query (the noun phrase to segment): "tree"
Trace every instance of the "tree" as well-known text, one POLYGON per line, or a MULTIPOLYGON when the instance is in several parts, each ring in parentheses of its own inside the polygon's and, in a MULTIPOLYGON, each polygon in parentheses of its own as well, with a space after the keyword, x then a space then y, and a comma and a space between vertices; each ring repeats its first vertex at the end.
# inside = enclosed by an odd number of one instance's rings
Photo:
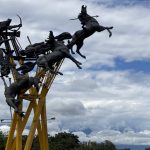
POLYGON ((107 140, 101 143, 99 143, 88 141, 90 142, 85 142, 81 143, 79 148, 76 150, 116 150, 116 149, 115 145, 111 142, 107 140))
POLYGON ((4 150, 5 149, 6 139, 6 138, 2 132, 0 130, 0 150, 4 150))
POLYGON ((59 133, 54 136, 56 137, 49 137, 49 141, 50 147, 51 150, 73 150, 79 146, 79 143, 78 136, 77 136, 73 134, 64 132, 65 133, 59 133))
POLYGON ((116 150, 116 148, 114 144, 110 141, 106 140, 104 143, 104 148, 105 146, 104 150, 116 150))

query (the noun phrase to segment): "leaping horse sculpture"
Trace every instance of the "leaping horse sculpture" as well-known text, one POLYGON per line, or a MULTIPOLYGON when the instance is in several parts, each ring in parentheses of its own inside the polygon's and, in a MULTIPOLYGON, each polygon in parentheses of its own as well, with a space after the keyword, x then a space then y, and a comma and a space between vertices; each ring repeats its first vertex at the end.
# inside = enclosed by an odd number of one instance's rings
POLYGON ((85 9, 88 7, 83 5, 81 8, 81 13, 79 14, 77 19, 79 19, 82 25, 82 30, 79 30, 75 32, 72 38, 72 41, 68 44, 68 48, 72 50, 70 51, 74 54, 73 50, 72 49, 72 48, 75 44, 77 47, 76 51, 81 57, 86 58, 85 56, 81 54, 80 50, 83 45, 84 40, 88 37, 95 33, 96 32, 100 32, 106 30, 109 32, 109 37, 113 36, 112 35, 112 32, 110 30, 114 28, 112 27, 107 27, 101 26, 98 22, 94 17, 95 16, 89 16, 91 15, 87 14, 87 10, 85 9))

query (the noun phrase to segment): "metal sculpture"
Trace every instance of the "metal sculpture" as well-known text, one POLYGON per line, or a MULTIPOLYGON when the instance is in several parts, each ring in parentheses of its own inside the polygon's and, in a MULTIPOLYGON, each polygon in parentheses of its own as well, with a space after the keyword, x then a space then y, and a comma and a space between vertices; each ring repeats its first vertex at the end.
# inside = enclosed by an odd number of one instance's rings
POLYGON ((52 68, 53 65, 58 62, 65 58, 68 58, 74 62, 79 69, 82 69, 80 65, 82 64, 73 57, 71 55, 69 52, 69 50, 65 44, 63 42, 59 41, 55 41, 55 39, 53 35, 53 33, 54 32, 50 31, 50 35, 49 38, 51 45, 52 53, 42 56, 40 56, 37 60, 37 65, 40 67, 42 67, 46 69, 51 71, 51 73, 61 74, 62 76, 62 73, 53 71, 52 68))
POLYGON ((26 56, 28 58, 37 58, 35 57, 41 54, 45 54, 49 49, 50 51, 50 48, 46 43, 42 42, 38 43, 37 43, 27 46, 25 49, 25 50, 20 51, 20 53, 22 56, 26 56))
POLYGON ((21 91, 31 88, 32 84, 33 85, 35 86, 37 91, 39 90, 38 83, 39 83, 39 79, 37 78, 32 77, 28 77, 22 76, 23 77, 19 77, 19 79, 15 82, 9 85, 9 86, 7 85, 5 80, 3 76, 2 79, 4 83, 5 87, 5 91, 4 94, 6 98, 6 101, 9 106, 14 108, 14 111, 20 115, 22 117, 24 116, 23 112, 19 110, 19 106, 20 102, 19 99, 15 99, 15 97, 19 95, 21 92, 21 91))
POLYGON ((77 53, 84 58, 87 58, 80 53, 80 49, 83 45, 83 41, 90 36, 96 32, 100 32, 106 29, 109 33, 110 38, 112 34, 110 30, 114 27, 104 27, 100 25, 94 17, 98 16, 91 16, 87 14, 86 6, 82 6, 81 11, 77 19, 79 19, 82 25, 82 30, 77 30, 73 36, 68 32, 63 32, 56 36, 54 36, 52 31, 50 31, 48 39, 43 42, 32 44, 29 39, 30 44, 23 50, 20 45, 17 37, 20 37, 20 32, 19 30, 22 26, 22 18, 18 15, 20 22, 18 25, 11 25, 12 20, 8 19, 0 22, 0 47, 4 42, 5 48, 0 48, 0 69, 1 77, 3 81, 5 88, 4 94, 6 99, 6 103, 11 107, 14 108, 14 112, 5 150, 22 150, 22 134, 32 110, 33 110, 34 114, 29 134, 25 145, 24 150, 30 150, 36 129, 38 133, 40 145, 40 148, 44 150, 48 150, 48 139, 47 128, 46 105, 46 97, 49 90, 57 74, 63 75, 59 70, 64 59, 68 58, 74 62, 79 69, 83 69, 81 67, 82 64, 73 57, 69 52, 74 53, 72 49, 74 45, 77 45, 77 53), (23 101, 28 99, 29 104, 24 113, 23 109, 23 101), (30 77, 30 73, 35 73, 35 77, 30 77), (8 78, 10 82, 13 78, 13 83, 9 82, 9 85, 7 85, 8 78), (68 45, 65 44, 65 40, 68 40, 68 45), (12 78, 8 76, 12 72, 12 78), (14 137, 16 131, 16 137, 14 137))
POLYGON ((59 41, 63 41, 69 39, 73 38, 72 37, 72 35, 68 32, 64 32, 54 37, 56 39, 59 41))
POLYGON ((10 73, 10 66, 11 68, 9 61, 9 56, 7 55, 4 56, 3 51, 5 51, 5 49, 1 48, 0 49, 0 69, 1 77, 4 77, 2 76, 8 77, 8 76, 10 73))
MULTIPOLYGON (((80 50, 84 43, 84 40, 88 37, 95 33, 96 32, 100 32, 106 30, 109 32, 109 37, 113 36, 112 35, 111 31, 110 30, 114 28, 112 27, 105 27, 100 25, 96 19, 88 14, 86 9, 87 7, 83 5, 81 8, 81 12, 78 16, 78 18, 82 25, 82 30, 79 30, 75 32, 70 43, 68 44, 68 48, 71 49, 72 49, 72 48, 75 44, 77 47, 76 51, 81 57, 85 58, 87 57, 82 54, 81 54, 80 50)), ((73 54, 74 54, 73 50, 72 53, 73 54)))
POLYGON ((36 64, 36 62, 27 62, 23 64, 18 68, 17 67, 17 71, 21 71, 22 74, 25 74, 31 71, 32 71, 36 64))
POLYGON ((22 21, 20 16, 18 14, 17 16, 19 17, 20 23, 17 25, 10 25, 12 21, 12 19, 8 19, 5 21, 1 21, 0 24, 0 36, 4 36, 3 37, 5 40, 4 35, 5 37, 8 36, 15 36, 19 37, 20 36, 20 32, 18 32, 19 30, 22 26, 22 21), (9 33, 8 31, 9 29, 9 33))

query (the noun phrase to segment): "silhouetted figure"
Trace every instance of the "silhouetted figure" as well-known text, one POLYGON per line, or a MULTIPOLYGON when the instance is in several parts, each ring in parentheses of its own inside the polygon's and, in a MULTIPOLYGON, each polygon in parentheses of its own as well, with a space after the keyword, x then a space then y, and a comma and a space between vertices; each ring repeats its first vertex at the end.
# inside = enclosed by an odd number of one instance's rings
POLYGON ((25 50, 20 51, 20 53, 22 56, 26 56, 28 58, 37 58, 35 57, 41 54, 44 54, 48 51, 50 50, 49 44, 48 46, 46 43, 42 42, 38 43, 37 43, 27 46, 25 49, 25 50))
POLYGON ((18 68, 17 67, 17 71, 21 71, 22 74, 25 74, 33 70, 33 69, 36 64, 36 62, 27 62, 23 64, 18 68))
POLYGON ((16 80, 13 84, 12 82, 8 87, 7 85, 4 78, 2 76, 3 83, 4 81, 5 88, 5 92, 4 92, 6 99, 7 104, 11 107, 13 107, 15 112, 18 113, 22 118, 24 115, 24 113, 23 112, 18 109, 20 108, 18 108, 20 103, 19 99, 16 99, 16 95, 17 97, 21 92, 22 90, 26 90, 30 89, 33 84, 36 87, 37 93, 39 89, 38 83, 40 82, 38 78, 34 77, 29 77, 22 75, 21 76, 18 72, 17 75, 17 82, 16 80))
MULTIPOLYGON (((46 42, 43 42, 32 44, 26 47, 25 50, 20 51, 20 53, 22 56, 26 56, 26 58, 35 58, 42 54, 46 54, 48 52, 52 49, 51 47, 52 43, 50 43, 49 39, 47 40, 44 41, 46 42)), ((66 32, 64 32, 55 37, 55 39, 59 40, 57 41, 62 41, 66 39, 70 39, 72 37, 70 33, 66 32)))
POLYGON ((8 76, 10 72, 10 66, 11 68, 9 61, 9 56, 7 55, 4 56, 3 53, 4 49, 2 48, 0 48, 0 69, 1 77, 4 77, 2 76, 8 77, 8 76))
POLYGON ((66 45, 65 46, 63 41, 56 41, 52 31, 50 31, 49 39, 49 43, 50 43, 52 48, 52 52, 49 54, 42 56, 40 56, 37 60, 37 65, 40 67, 42 67, 46 69, 51 71, 51 73, 55 73, 58 74, 56 73, 63 74, 59 72, 53 72, 55 71, 51 69, 54 67, 52 67, 55 63, 60 61, 65 58, 69 58, 70 59, 76 64, 79 69, 81 69, 81 63, 77 61, 74 57, 71 56, 69 50, 66 45))
POLYGON ((2 39, 2 37, 0 37, 0 46, 7 41, 11 40, 9 39, 2 39))
POLYGON ((22 21, 20 17, 21 16, 18 16, 20 20, 20 24, 16 25, 10 25, 10 24, 12 20, 13 19, 8 19, 5 21, 1 21, 0 24, 0 36, 2 32, 8 30, 15 29, 13 28, 18 28, 22 27, 22 21))
POLYGON ((83 45, 84 39, 85 39, 90 36, 94 33, 96 32, 100 32, 106 30, 109 32, 109 37, 113 36, 112 35, 111 31, 109 30, 114 28, 112 27, 105 27, 100 25, 96 19, 88 14, 87 13, 86 7, 87 9, 87 7, 83 5, 81 9, 81 13, 78 15, 78 19, 79 19, 82 25, 82 28, 84 29, 75 32, 72 38, 72 41, 68 44, 68 48, 70 49, 75 45, 77 45, 77 47, 76 51, 81 57, 86 58, 85 56, 80 53, 80 50, 83 45))
POLYGON ((72 35, 68 32, 64 32, 60 34, 58 34, 60 35, 53 37, 59 41, 68 40, 66 39, 71 39, 72 37, 72 35))

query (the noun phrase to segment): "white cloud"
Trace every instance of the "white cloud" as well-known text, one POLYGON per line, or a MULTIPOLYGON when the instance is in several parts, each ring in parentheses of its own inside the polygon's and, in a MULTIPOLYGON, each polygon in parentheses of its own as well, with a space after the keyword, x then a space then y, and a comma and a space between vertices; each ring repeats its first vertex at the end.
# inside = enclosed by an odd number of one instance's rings
MULTIPOLYGON (((25 36, 29 35, 33 43, 43 41, 47 38, 49 30, 53 30, 55 35, 62 32, 67 31, 73 34, 77 30, 81 28, 79 21, 69 21, 69 19, 77 16, 80 10, 81 4, 87 4, 89 14, 95 15, 99 15, 98 21, 105 26, 114 26, 113 32, 113 36, 109 39, 107 31, 96 33, 87 39, 81 51, 83 53, 87 56, 87 60, 82 59, 77 55, 74 56, 83 63, 83 69, 79 71, 76 67, 70 60, 66 60, 60 70, 64 73, 64 76, 57 76, 57 77, 47 98, 47 110, 48 118, 56 117, 56 121, 48 121, 48 128, 51 134, 59 133, 59 131, 70 130, 79 135, 81 140, 98 140, 110 139, 116 143, 140 144, 149 143, 148 139, 150 127, 149 101, 150 93, 149 87, 150 76, 141 72, 135 73, 131 71, 94 71, 90 69, 95 65, 100 67, 104 65, 115 67, 114 58, 119 57, 123 57, 127 61, 149 59, 150 55, 149 37, 150 29, 149 31, 150 10, 144 7, 139 6, 125 7, 121 6, 109 8, 104 5, 97 5, 94 3, 84 1, 76 0, 71 1, 67 0, 55 0, 31 1, 25 0, 21 1, 13 0, 1 0, 0 19, 13 18, 13 24, 18 23, 18 18, 15 17, 16 13, 20 14, 23 19, 23 26, 21 30, 21 37, 19 40, 23 48, 29 44, 25 36), (89 127, 93 132, 88 136, 81 131, 89 127)), ((3 84, 0 79, 0 91, 1 95, 0 114, 1 118, 10 118, 9 108, 6 104, 3 94, 3 84)))
POLYGON ((124 132, 123 133, 116 130, 102 130, 104 131, 100 131, 96 133, 91 133, 91 134, 87 136, 85 133, 81 132, 74 132, 74 134, 80 137, 79 140, 84 141, 89 141, 89 140, 91 141, 102 142, 106 140, 109 140, 116 144, 122 144, 127 143, 132 145, 133 144, 137 144, 148 145, 150 144, 149 139, 150 134, 149 133, 150 131, 148 130, 146 130, 142 132, 135 132, 131 130, 132 131, 128 131, 124 132))
POLYGON ((6 136, 8 134, 10 127, 6 125, 2 125, 4 126, 0 126, 0 131, 2 131, 6 136))

